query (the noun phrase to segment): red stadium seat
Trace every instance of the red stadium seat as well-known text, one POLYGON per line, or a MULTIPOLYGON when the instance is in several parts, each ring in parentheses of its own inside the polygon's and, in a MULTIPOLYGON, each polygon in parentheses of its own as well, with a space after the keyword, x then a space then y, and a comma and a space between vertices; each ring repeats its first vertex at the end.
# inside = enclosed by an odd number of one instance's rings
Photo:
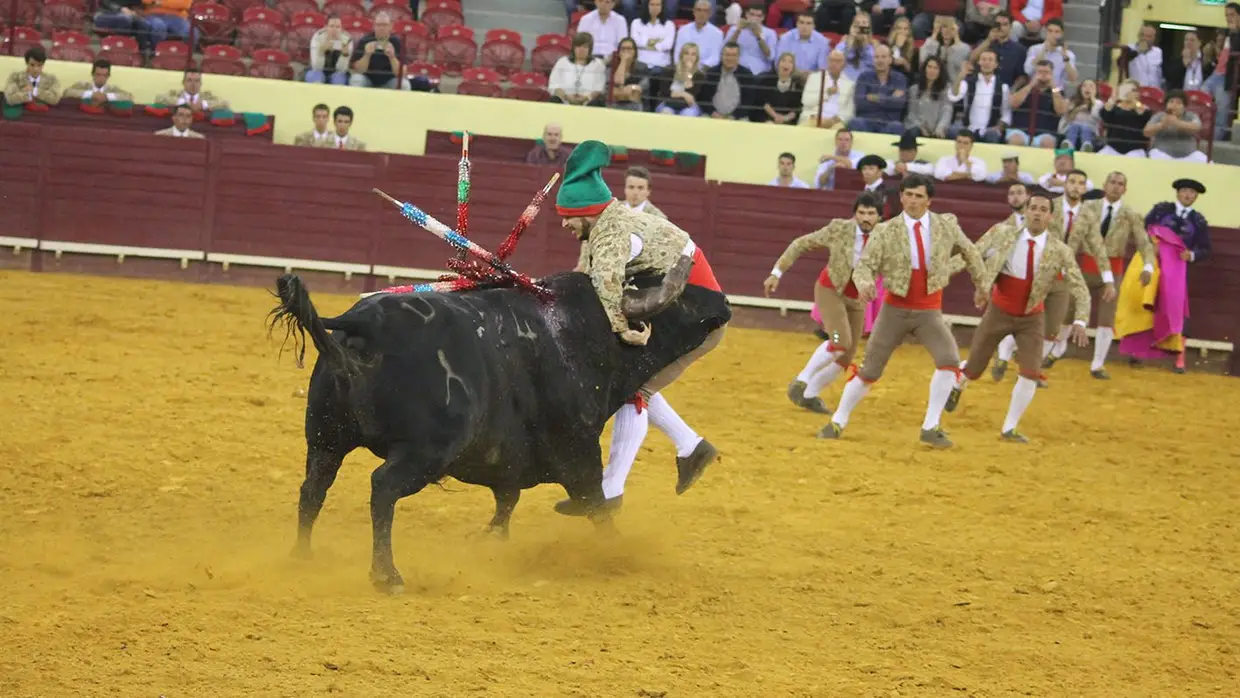
POLYGON ((385 12, 394 21, 401 19, 412 19, 412 13, 410 9, 409 4, 406 0, 372 0, 370 12, 368 16, 373 20, 379 12, 385 12))
POLYGON ((548 84, 548 77, 542 73, 534 72, 519 72, 510 76, 509 80, 513 85, 522 86, 529 86, 546 87, 548 84))
POLYGON ((571 38, 562 34, 549 33, 540 35, 535 39, 536 47, 551 46, 560 46, 567 50, 571 47, 571 38))
POLYGON ((127 36, 114 35, 101 38, 101 47, 97 57, 107 59, 114 65, 134 67, 143 67, 144 61, 140 53, 136 40, 127 36))
POLYGON ((294 79, 294 71, 290 64, 290 56, 283 51, 276 49, 259 49, 253 53, 249 74, 254 77, 275 79, 290 80, 294 79))
POLYGON ((566 34, 571 37, 577 33, 577 27, 581 18, 589 13, 585 10, 576 10, 569 18, 566 34))
POLYGON ((1102 100, 1104 103, 1108 101, 1113 93, 1113 88, 1111 84, 1101 81, 1097 81, 1098 95, 1098 99, 1102 100))
MULTIPOLYGON (((247 73, 244 63, 238 58, 233 58, 226 56, 213 56, 205 55, 199 64, 199 68, 203 73, 224 75, 243 76, 247 73)), ((230 48, 239 55, 240 51, 230 46, 219 46, 219 48, 230 48)))
POLYGON ((22 26, 17 26, 12 28, 11 47, 11 55, 20 56, 28 49, 35 46, 41 46, 42 36, 40 32, 32 27, 22 26))
POLYGON ((1164 104, 1164 93, 1160 88, 1154 87, 1142 87, 1139 91, 1139 100, 1148 108, 1156 112, 1162 111, 1164 104))
POLYGON ((498 84, 503 81, 503 76, 495 70, 485 67, 470 67, 462 70, 461 76, 463 81, 493 83, 498 84))
POLYGON ((404 60, 411 62, 426 61, 430 52, 431 40, 429 28, 420 22, 409 19, 400 19, 393 22, 393 34, 399 37, 405 50, 404 60))
POLYGON ((549 73, 560 58, 569 54, 571 47, 571 39, 566 36, 554 34, 547 34, 538 37, 535 48, 531 52, 530 58, 532 70, 542 73, 549 73))
POLYGON ((456 25, 463 25, 465 20, 460 3, 453 0, 429 0, 422 12, 419 19, 431 29, 432 33, 437 35, 443 28, 456 25))
POLYGON ((524 42, 522 36, 519 32, 513 30, 501 28, 488 30, 484 36, 484 42, 497 41, 512 41, 519 44, 524 42))
POLYGON ((4 4, 3 16, 7 22, 11 22, 17 26, 33 27, 37 25, 43 2, 39 0, 18 0, 14 9, 8 2, 4 4))
POLYGON ((473 30, 468 27, 460 25, 442 27, 439 31, 434 47, 435 63, 443 68, 445 75, 459 75, 464 68, 473 66, 477 57, 478 48, 473 38, 473 30))
POLYGON ((323 5, 322 12, 326 15, 330 16, 334 15, 343 17, 348 16, 367 16, 361 0, 328 0, 323 5))
POLYGON ((1185 91, 1186 110, 1197 115, 1201 121, 1202 127, 1197 137, 1198 148, 1203 150, 1211 160, 1214 142, 1215 111, 1215 104, 1211 95, 1205 91, 1195 90, 1185 91), (1205 142, 1205 148, 1201 147, 1205 142))
POLYGON ((48 56, 52 59, 79 62, 91 62, 96 58, 89 39, 86 35, 76 31, 58 31, 53 34, 53 44, 48 56))
POLYGON ((442 70, 440 67, 433 64, 422 62, 413 62, 403 67, 405 74, 410 77, 417 76, 421 76, 426 78, 433 84, 437 84, 441 78, 442 70))
POLYGON ((301 13, 306 12, 319 13, 319 3, 315 0, 279 0, 275 7, 291 21, 293 17, 301 13))
POLYGON ((252 7, 246 10, 246 16, 238 27, 236 44, 243 52, 251 54, 256 50, 264 48, 279 48, 283 45, 284 31, 284 19, 281 14, 267 8, 252 7))
POLYGON ((223 5, 212 2, 194 3, 191 10, 191 19, 199 34, 199 43, 204 45, 211 44, 229 43, 232 38, 232 34, 235 29, 231 9, 223 5))
POLYGON ((232 60, 241 60, 244 56, 241 50, 234 46, 228 45, 217 45, 205 47, 203 51, 203 58, 214 58, 232 60))
POLYGON ((285 47, 293 60, 303 63, 309 63, 309 47, 314 34, 327 24, 327 17, 316 11, 301 11, 292 15, 289 24, 288 32, 285 36, 285 47))
POLYGON ((263 23, 272 25, 282 29, 286 23, 286 19, 282 13, 276 10, 268 8, 264 6, 254 6, 244 10, 241 21, 242 25, 253 23, 263 23))
POLYGON ((343 28, 352 36, 355 42, 359 40, 365 35, 373 32, 373 22, 367 17, 363 15, 349 15, 341 18, 343 28))
POLYGON ((483 44, 480 51, 481 65, 492 68, 505 75, 520 71, 525 63, 525 51, 518 34, 510 33, 514 36, 505 36, 501 38, 489 39, 483 44))
POLYGON ((42 4, 42 12, 40 26, 45 33, 51 33, 58 29, 65 29, 76 30, 81 29, 86 13, 85 3, 81 0, 49 0, 42 4))
POLYGON ((533 72, 522 72, 511 75, 509 79, 512 85, 504 94, 504 98, 526 101, 546 101, 549 97, 546 87, 548 81, 546 76, 541 73, 533 72))
POLYGON ((164 70, 183 71, 192 65, 192 53, 189 46, 183 41, 161 41, 155 48, 155 54, 151 63, 151 67, 164 70))
POLYGON ((266 0, 220 0, 221 3, 232 9, 234 15, 239 16, 247 9, 254 7, 266 7, 266 0))
POLYGON ((463 81, 458 86, 456 94, 495 98, 502 96, 503 90, 498 83, 494 83, 470 81, 463 81))

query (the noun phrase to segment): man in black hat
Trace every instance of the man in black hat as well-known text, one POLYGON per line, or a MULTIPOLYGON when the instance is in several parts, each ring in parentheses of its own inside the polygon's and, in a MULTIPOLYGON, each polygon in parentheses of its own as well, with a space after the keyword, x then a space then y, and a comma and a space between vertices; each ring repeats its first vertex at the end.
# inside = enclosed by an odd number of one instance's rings
POLYGON ((879 214, 883 221, 899 212, 897 211, 889 211, 888 207, 893 207, 892 200, 896 198, 887 188, 882 175, 888 166, 887 161, 878 155, 869 154, 861 158, 858 164, 858 169, 861 173, 864 184, 863 191, 872 193, 880 199, 879 214))
POLYGON ((933 164, 917 157, 920 144, 917 140, 916 134, 909 130, 902 134, 900 141, 891 144, 898 149, 898 160, 888 164, 884 172, 889 176, 905 176, 910 173, 921 174, 929 176, 933 175, 934 169, 933 164))

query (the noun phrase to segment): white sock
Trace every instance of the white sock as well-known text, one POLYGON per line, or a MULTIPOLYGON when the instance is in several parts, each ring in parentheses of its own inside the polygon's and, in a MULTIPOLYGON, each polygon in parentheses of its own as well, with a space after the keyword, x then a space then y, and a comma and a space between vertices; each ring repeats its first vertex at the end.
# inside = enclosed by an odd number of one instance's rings
POLYGON ((1009 362, 1013 360, 1017 347, 1017 343, 1014 336, 1008 335, 999 343, 997 351, 998 360, 1009 362))
POLYGON ((648 431, 649 410, 644 410, 639 414, 634 405, 626 403, 615 413, 608 463, 603 472, 603 491, 606 498, 612 498, 622 494, 627 477, 648 431))
POLYGON ((1103 370, 1104 365, 1113 340, 1114 330, 1109 327, 1098 327, 1096 332, 1094 354, 1091 371, 1103 370))
POLYGON ((679 416, 660 393, 655 393, 649 400, 647 406, 649 417, 649 422, 673 441, 679 457, 686 457, 692 454, 694 450, 703 439, 679 416))
POLYGON ((1066 352, 1071 326, 1063 326, 1054 345, 1053 354, 1056 358, 1062 358, 1066 352))
POLYGON ((813 353, 807 363, 798 375, 796 380, 808 383, 813 375, 826 367, 835 357, 834 349, 830 341, 824 341, 813 353))
POLYGON ((1042 358, 1044 359, 1049 356, 1055 344, 1055 340, 1045 340, 1044 338, 1043 345, 1042 354, 1042 358))
POLYGON ((955 388, 962 390, 967 385, 968 380, 964 372, 964 369, 968 362, 965 360, 960 362, 960 371, 955 375, 953 384, 955 388))
POLYGON ((870 385, 858 377, 854 377, 845 384, 840 401, 832 417, 832 421, 842 428, 847 426, 851 412, 870 390, 870 385))
POLYGON ((923 430, 931 429, 939 427, 942 413, 956 382, 956 373, 948 370, 936 370, 930 382, 929 398, 926 415, 922 426, 923 430))
POLYGON ((807 398, 817 397, 823 388, 831 383, 835 379, 844 372, 844 367, 834 360, 824 368, 815 373, 808 382, 804 395, 807 398))
POLYGON ((1015 429, 1037 391, 1037 382, 1020 375, 1013 389, 1008 412, 1003 424, 1002 431, 1007 432, 1015 429))

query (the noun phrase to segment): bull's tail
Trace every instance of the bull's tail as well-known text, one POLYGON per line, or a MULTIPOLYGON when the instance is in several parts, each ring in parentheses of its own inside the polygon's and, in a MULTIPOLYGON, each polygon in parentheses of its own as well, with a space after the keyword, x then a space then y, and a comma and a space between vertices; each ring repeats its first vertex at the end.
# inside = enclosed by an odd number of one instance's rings
POLYGON ((316 350, 337 368, 353 374, 357 362, 341 344, 332 338, 312 302, 307 289, 300 278, 294 274, 283 274, 276 282, 276 294, 280 302, 268 315, 269 333, 283 323, 286 334, 281 350, 292 338, 298 367, 304 366, 305 338, 307 331, 316 350))

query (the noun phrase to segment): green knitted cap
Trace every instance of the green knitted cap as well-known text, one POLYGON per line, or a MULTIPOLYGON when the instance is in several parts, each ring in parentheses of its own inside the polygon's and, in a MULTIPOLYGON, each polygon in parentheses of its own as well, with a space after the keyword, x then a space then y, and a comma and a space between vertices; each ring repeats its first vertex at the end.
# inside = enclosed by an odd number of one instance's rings
POLYGON ((600 171, 611 162, 611 152, 606 144, 595 140, 589 140, 581 143, 574 148, 565 165, 564 178, 557 193, 556 208, 560 215, 565 217, 597 215, 614 199, 611 191, 603 179, 600 171))

